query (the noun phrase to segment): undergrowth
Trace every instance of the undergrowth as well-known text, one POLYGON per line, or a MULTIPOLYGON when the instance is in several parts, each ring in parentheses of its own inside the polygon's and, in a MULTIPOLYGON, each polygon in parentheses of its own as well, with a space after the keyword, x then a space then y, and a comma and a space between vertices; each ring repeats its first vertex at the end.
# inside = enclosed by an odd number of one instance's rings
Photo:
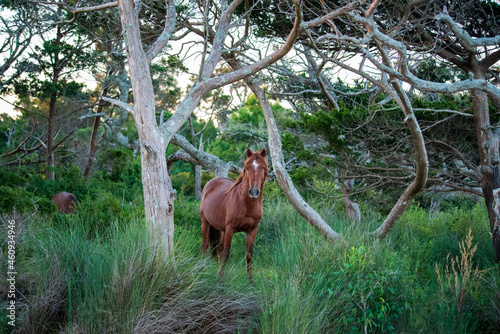
MULTIPOLYGON (((16 283, 18 303, 16 328, 7 327, 5 306, 1 311, 0 332, 33 333, 397 333, 437 332, 442 333, 493 333, 499 329, 500 302, 498 269, 492 260, 492 247, 489 239, 484 204, 478 203, 468 211, 455 207, 431 215, 416 204, 407 211, 385 240, 372 240, 365 233, 376 228, 382 219, 377 213, 365 214, 361 222, 353 224, 346 220, 343 213, 321 201, 311 203, 336 231, 345 236, 341 242, 330 244, 297 214, 291 205, 277 193, 264 201, 264 213, 255 245, 253 270, 255 287, 246 281, 244 234, 235 234, 231 254, 222 282, 217 282, 218 264, 212 259, 202 259, 197 201, 181 197, 176 204, 175 251, 167 256, 150 246, 140 206, 107 193, 96 200, 84 199, 77 215, 63 216, 56 214, 15 216, 3 215, 0 235, 2 255, 7 251, 5 222, 14 218, 18 224, 17 268, 20 274, 16 283)), ((6 263, 2 261, 0 291, 1 303, 6 305, 6 263)))

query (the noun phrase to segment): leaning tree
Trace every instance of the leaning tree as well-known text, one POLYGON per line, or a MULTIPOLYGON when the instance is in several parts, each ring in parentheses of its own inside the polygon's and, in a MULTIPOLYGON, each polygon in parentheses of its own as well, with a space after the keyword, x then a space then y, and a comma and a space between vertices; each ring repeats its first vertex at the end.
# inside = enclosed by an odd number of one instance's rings
MULTIPOLYGON (((331 21, 329 31, 311 31, 307 39, 301 40, 305 53, 310 52, 315 56, 319 65, 315 69, 311 61, 312 72, 316 73, 318 90, 331 101, 332 108, 336 108, 333 94, 336 90, 322 84, 322 71, 333 64, 350 71, 392 97, 404 114, 404 120, 409 127, 415 148, 415 172, 413 181, 402 196, 384 223, 374 234, 384 236, 394 224, 397 215, 392 215, 409 204, 416 192, 425 185, 428 167, 425 142, 415 116, 415 111, 403 82, 409 85, 411 91, 417 94, 437 93, 442 94, 468 93, 472 106, 472 113, 455 109, 454 113, 472 121, 477 137, 478 160, 471 162, 459 148, 446 141, 435 138, 432 145, 440 145, 463 161, 463 170, 472 173, 473 179, 479 180, 488 211, 493 244, 497 260, 500 260, 500 211, 495 206, 497 190, 500 186, 500 140, 498 110, 500 105, 499 68, 497 64, 500 59, 500 6, 496 1, 483 0, 458 1, 436 0, 417 0, 406 2, 382 2, 375 0, 367 9, 349 12, 346 19, 339 21, 331 21), (436 76, 422 75, 424 71, 418 67, 432 56, 441 67, 448 67, 450 72, 462 74, 442 80, 436 76), (347 53, 358 55, 359 63, 355 65, 341 57, 347 53)), ((325 11, 335 5, 335 1, 322 1, 316 10, 325 11)))
POLYGON ((500 135, 498 131, 498 118, 490 105, 495 106, 497 112, 500 105, 499 73, 497 63, 500 59, 500 5, 493 1, 470 0, 461 2, 437 0, 419 0, 397 5, 383 4, 377 8, 378 15, 369 16, 357 14, 349 15, 353 27, 362 28, 365 34, 363 38, 350 40, 347 36, 335 37, 339 42, 358 45, 363 54, 374 66, 388 75, 393 82, 405 81, 419 91, 451 94, 465 91, 469 92, 472 105, 472 112, 479 151, 479 164, 482 177, 482 189, 488 212, 492 239, 496 258, 500 261, 500 213, 495 206, 495 190, 500 188, 500 135), (423 54, 430 54, 445 62, 451 67, 457 67, 468 75, 467 79, 454 82, 436 82, 419 78, 412 69, 413 60, 423 54), (375 57, 369 46, 374 45, 380 50, 380 57, 375 57))
MULTIPOLYGON (((173 139, 177 131, 181 128, 203 97, 210 91, 238 81, 260 71, 285 56, 291 48, 300 32, 306 29, 311 25, 324 23, 330 18, 326 15, 316 23, 303 24, 301 2, 293 0, 294 16, 288 19, 293 21, 286 40, 281 46, 275 47, 273 52, 256 61, 248 63, 238 69, 217 75, 213 74, 223 56, 231 51, 243 55, 247 52, 246 45, 245 23, 233 15, 236 9, 244 1, 200 1, 194 14, 187 16, 178 15, 177 11, 193 8, 193 3, 183 2, 176 4, 171 0, 152 2, 135 2, 131 0, 122 0, 95 4, 87 7, 72 7, 69 2, 47 2, 34 0, 30 2, 48 6, 57 5, 66 10, 70 18, 84 12, 99 10, 109 10, 113 7, 118 7, 124 40, 126 45, 128 67, 133 95, 133 106, 122 101, 106 99, 128 111, 133 115, 137 128, 140 144, 146 222, 154 242, 168 252, 173 248, 174 221, 173 217, 175 192, 172 188, 165 155, 167 146, 173 139), (184 37, 183 30, 189 22, 191 26, 198 27, 204 36, 199 73, 196 80, 171 117, 163 123, 158 123, 156 116, 154 91, 150 71, 151 64, 173 38, 180 38, 184 37)), ((358 2, 346 6, 344 11, 334 14, 341 15, 358 6, 358 2)))

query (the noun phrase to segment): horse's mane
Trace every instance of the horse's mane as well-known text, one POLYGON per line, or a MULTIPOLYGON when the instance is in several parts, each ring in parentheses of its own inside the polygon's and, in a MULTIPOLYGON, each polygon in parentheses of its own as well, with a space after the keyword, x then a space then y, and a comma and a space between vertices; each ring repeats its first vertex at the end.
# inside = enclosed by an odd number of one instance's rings
POLYGON ((268 177, 268 165, 267 160, 263 157, 257 152, 255 152, 249 157, 248 157, 244 164, 242 172, 240 174, 232 185, 225 193, 229 193, 231 190, 242 182, 246 172, 246 168, 250 162, 255 160, 259 158, 255 157, 258 155, 264 163, 264 165, 265 181, 268 177))

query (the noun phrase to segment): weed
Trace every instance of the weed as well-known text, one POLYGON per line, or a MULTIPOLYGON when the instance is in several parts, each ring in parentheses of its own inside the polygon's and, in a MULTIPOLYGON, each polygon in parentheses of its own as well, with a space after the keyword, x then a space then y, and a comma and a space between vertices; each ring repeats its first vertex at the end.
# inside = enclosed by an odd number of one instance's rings
POLYGON ((473 259, 474 255, 477 249, 477 245, 472 246, 473 237, 471 228, 466 238, 459 243, 461 257, 450 257, 449 253, 446 260, 445 270, 441 270, 436 262, 435 269, 437 276, 437 280, 441 289, 441 293, 445 301, 453 300, 457 314, 458 322, 460 320, 467 303, 474 294, 474 291, 478 289, 480 284, 480 280, 484 274, 484 270, 479 270, 477 264, 474 268, 473 259))

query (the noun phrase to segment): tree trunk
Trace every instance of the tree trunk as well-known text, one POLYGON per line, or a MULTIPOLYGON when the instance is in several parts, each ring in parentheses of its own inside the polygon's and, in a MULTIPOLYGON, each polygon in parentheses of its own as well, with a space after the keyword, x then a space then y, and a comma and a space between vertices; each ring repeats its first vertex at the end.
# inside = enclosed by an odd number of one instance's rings
POLYGON ((213 171, 216 177, 227 177, 230 170, 231 171, 238 174, 241 172, 241 168, 236 166, 231 163, 227 163, 223 161, 218 157, 208 153, 201 150, 196 149, 186 138, 179 134, 175 134, 170 142, 182 148, 192 159, 187 159, 181 154, 174 153, 169 159, 170 161, 169 165, 176 161, 181 160, 187 161, 192 163, 201 165, 213 171))
POLYGON ((146 222, 150 231, 152 242, 160 249, 164 249, 167 254, 173 249, 174 225, 174 198, 175 192, 172 188, 170 179, 167 168, 166 157, 165 158, 167 144, 159 131, 152 131, 142 128, 143 133, 139 133, 141 154, 142 177, 146 222))
MULTIPOLYGON (((236 0, 231 3, 223 2, 223 7, 215 34, 213 38, 211 50, 203 65, 201 73, 201 80, 195 82, 173 115, 164 123, 160 126, 156 123, 154 93, 152 81, 150 74, 150 61, 159 54, 170 38, 175 29, 176 18, 174 0, 167 0, 167 13, 165 29, 146 53, 141 43, 139 18, 133 0, 117 0, 124 38, 126 42, 127 56, 134 99, 134 107, 126 106, 133 114, 139 135, 142 157, 142 174, 146 213, 146 222, 150 228, 154 240, 164 245, 167 252, 172 249, 173 241, 173 196, 174 192, 171 188, 171 182, 168 174, 165 154, 167 145, 189 117, 202 98, 210 91, 235 82, 251 75, 269 66, 287 54, 293 45, 301 29, 302 13, 299 1, 294 1, 295 15, 294 26, 285 43, 281 48, 260 60, 240 70, 217 76, 212 75, 220 60, 231 23, 232 15, 242 0, 236 0)), ((119 101, 114 101, 119 104, 125 108, 125 104, 119 101)), ((227 163, 225 172, 230 169, 227 163)))
POLYGON ((171 182, 167 169, 166 156, 167 141, 156 123, 154 91, 150 73, 150 65, 143 48, 140 36, 138 14, 136 13, 133 0, 119 0, 118 4, 123 32, 126 43, 127 55, 131 84, 134 94, 134 104, 133 113, 140 140, 143 191, 144 195, 146 224, 150 232, 152 241, 157 249, 163 250, 168 254, 173 248, 174 224, 174 208, 173 197, 175 193, 171 186, 171 182))
POLYGON ((53 93, 53 94, 50 100, 49 109, 48 121, 46 150, 48 171, 47 172, 47 179, 51 180, 55 180, 54 164, 55 158, 54 136, 55 138, 55 120, 56 116, 55 109, 57 97, 57 93, 53 93))
POLYGON ((271 108, 264 91, 258 85, 254 84, 250 78, 246 79, 247 84, 256 96, 261 104, 268 129, 268 142, 274 171, 278 182, 281 188, 290 202, 299 213, 303 217, 323 235, 328 241, 335 241, 340 239, 341 235, 334 231, 328 224, 302 197, 294 185, 285 168, 280 135, 271 108))
MULTIPOLYGON (((94 117, 93 126, 89 146, 89 156, 87 164, 84 170, 83 176, 85 181, 87 181, 89 177, 98 147, 97 142, 98 131, 100 123, 100 117, 94 117)), ((101 97, 96 113, 99 114, 102 112, 105 102, 101 97)), ((107 95, 108 88, 105 88, 102 93, 102 97, 108 96, 107 95)))
MULTIPOLYGON (((341 185, 344 198, 344 202, 346 210, 346 214, 348 219, 353 222, 360 222, 361 220, 361 215, 360 211, 359 206, 357 203, 352 201, 349 196, 350 196, 350 191, 353 185, 353 180, 344 180, 341 185)), ((345 176, 345 172, 344 175, 342 176, 345 176)))
MULTIPOLYGON (((476 89, 471 92, 474 119, 478 141, 481 170, 483 176, 482 183, 482 187, 490 223, 491 235, 496 261, 500 263, 500 235, 498 225, 500 221, 500 212, 495 209, 495 201, 494 190, 500 189, 500 136, 491 129, 488 100, 487 93, 476 89)), ((473 76, 477 79, 485 79, 486 75, 485 70, 481 68, 476 68, 473 76)))
MULTIPOLYGON (((197 164, 195 164, 194 169, 195 169, 194 173, 195 177, 195 198, 197 201, 201 201, 201 191, 202 193, 201 186, 201 180, 202 174, 201 165, 197 164)), ((193 124, 192 120, 192 116, 189 116, 188 120, 189 122, 191 133, 192 139, 192 143, 193 147, 196 147, 196 135, 193 124)), ((200 140, 199 151, 203 151, 202 137, 200 137, 200 140)))
POLYGON ((402 110, 405 116, 405 121, 409 129, 415 151, 415 160, 416 166, 415 177, 413 181, 404 191, 380 227, 371 233, 378 238, 383 238, 387 235, 404 212, 408 208, 415 197, 424 187, 427 181, 428 169, 428 164, 427 153, 424 140, 420 126, 413 112, 412 106, 407 95, 403 90, 401 86, 398 82, 392 82, 393 90, 388 87, 385 89, 398 104, 402 110))
MULTIPOLYGON (((60 66, 59 55, 56 51, 54 55, 53 73, 52 82, 54 90, 50 98, 49 107, 47 134, 46 152, 47 158, 47 165, 49 169, 47 173, 47 179, 51 180, 55 179, 54 165, 55 161, 55 149, 54 145, 56 113, 56 104, 58 96, 57 87, 61 70, 60 66)), ((62 36, 59 26, 57 29, 55 44, 57 47, 60 43, 62 36)))
MULTIPOLYGON (((201 200, 202 186, 202 167, 200 164, 196 164, 195 167, 195 192, 196 200, 199 201, 201 200)), ((199 147, 199 151, 203 151, 203 147, 202 134, 201 134, 199 147)))

